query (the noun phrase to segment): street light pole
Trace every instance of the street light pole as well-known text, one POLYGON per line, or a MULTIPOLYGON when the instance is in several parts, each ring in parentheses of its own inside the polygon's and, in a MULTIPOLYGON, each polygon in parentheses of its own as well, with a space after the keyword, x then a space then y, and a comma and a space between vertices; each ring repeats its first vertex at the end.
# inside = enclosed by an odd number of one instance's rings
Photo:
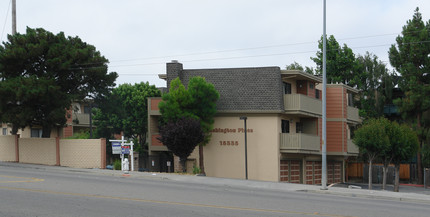
POLYGON ((12 0, 12 35, 15 35, 16 33, 16 0, 12 0))
POLYGON ((326 76, 326 0, 323 0, 323 86, 322 107, 322 160, 322 172, 321 189, 323 190, 327 190, 327 169, 326 148, 327 141, 326 130, 326 85, 327 81, 326 76))
POLYGON ((248 180, 248 175, 247 158, 247 118, 246 116, 242 116, 241 115, 240 120, 244 120, 244 127, 245 143, 245 168, 246 180, 248 180))

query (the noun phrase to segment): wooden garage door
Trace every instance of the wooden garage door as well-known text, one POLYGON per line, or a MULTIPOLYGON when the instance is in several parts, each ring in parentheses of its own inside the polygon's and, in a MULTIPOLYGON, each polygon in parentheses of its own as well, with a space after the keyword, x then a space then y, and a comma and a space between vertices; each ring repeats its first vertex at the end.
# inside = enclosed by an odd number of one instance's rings
POLYGON ((299 160, 281 160, 280 165, 280 181, 283 182, 297 183, 301 183, 301 161, 299 160))
POLYGON ((322 176, 321 177, 322 171, 322 163, 319 161, 307 161, 306 164, 306 184, 310 184, 317 185, 321 184, 321 180, 322 176))
POLYGON ((328 162, 327 167, 327 183, 330 184, 334 183, 338 183, 342 182, 342 162, 334 161, 336 162, 328 162))
MULTIPOLYGON (((322 176, 322 162, 318 161, 307 161, 306 164, 306 184, 320 185, 321 184, 322 176)), ((327 184, 335 183, 339 183, 342 182, 342 162, 335 161, 333 162, 328 162, 327 165, 327 184)))

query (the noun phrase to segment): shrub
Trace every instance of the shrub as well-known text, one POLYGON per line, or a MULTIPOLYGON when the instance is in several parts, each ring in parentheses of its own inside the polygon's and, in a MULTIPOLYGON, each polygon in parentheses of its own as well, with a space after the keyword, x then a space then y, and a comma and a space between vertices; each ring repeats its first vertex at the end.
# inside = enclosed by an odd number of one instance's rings
POLYGON ((119 160, 115 160, 113 166, 114 166, 114 170, 121 170, 121 161, 119 160))

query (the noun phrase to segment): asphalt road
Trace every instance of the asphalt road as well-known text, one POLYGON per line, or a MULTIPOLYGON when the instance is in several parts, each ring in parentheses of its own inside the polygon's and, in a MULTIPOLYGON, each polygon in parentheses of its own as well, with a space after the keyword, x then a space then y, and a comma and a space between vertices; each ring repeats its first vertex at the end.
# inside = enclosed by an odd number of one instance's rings
POLYGON ((54 170, 47 168, 40 168, 17 164, 13 166, 0 164, 0 217, 50 216, 54 217, 69 216, 116 216, 208 216, 321 216, 334 217, 357 216, 376 216, 380 217, 389 216, 429 216, 430 210, 429 204, 366 198, 360 198, 332 195, 325 195, 306 192, 294 192, 254 189, 245 187, 241 188, 182 182, 148 177, 142 178, 133 177, 111 176, 104 174, 70 170, 66 169, 54 170))

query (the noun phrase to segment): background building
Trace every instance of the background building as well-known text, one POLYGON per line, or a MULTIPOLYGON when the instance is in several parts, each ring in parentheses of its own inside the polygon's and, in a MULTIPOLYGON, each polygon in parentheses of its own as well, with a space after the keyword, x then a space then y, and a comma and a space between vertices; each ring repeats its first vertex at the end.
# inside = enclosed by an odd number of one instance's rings
MULTIPOLYGON (((191 77, 198 76, 204 77, 206 81, 212 83, 220 94, 220 98, 217 103, 217 113, 210 143, 204 147, 205 172, 209 176, 245 179, 244 124, 238 117, 247 116, 248 175, 249 179, 271 181, 285 181, 297 183, 321 184, 321 137, 322 115, 321 92, 317 86, 322 82, 321 78, 297 70, 282 70, 278 67, 238 68, 222 69, 184 69, 181 63, 173 61, 167 64, 167 73, 159 77, 166 80, 168 89, 172 80, 178 77, 186 87, 191 77)), ((350 140, 354 126, 360 122, 357 109, 352 106, 352 97, 357 91, 345 85, 339 84, 327 85, 327 139, 328 183, 342 182, 345 172, 345 162, 349 156, 358 156, 358 149, 350 140)), ((157 140, 160 114, 158 110, 158 104, 162 98, 148 98, 149 133, 149 153, 153 160, 153 166, 150 170, 161 171, 169 159, 167 154, 167 148, 157 140)), ((198 153, 197 148, 191 155, 187 164, 188 172, 198 163, 198 153)))

